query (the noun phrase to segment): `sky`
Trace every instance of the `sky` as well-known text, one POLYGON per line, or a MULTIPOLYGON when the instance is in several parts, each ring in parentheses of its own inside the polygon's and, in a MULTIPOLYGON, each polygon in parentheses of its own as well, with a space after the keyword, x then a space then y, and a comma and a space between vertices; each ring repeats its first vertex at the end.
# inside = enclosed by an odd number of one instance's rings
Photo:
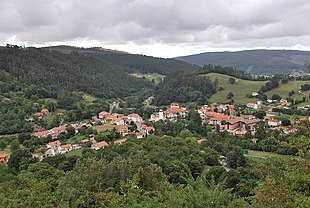
POLYGON ((100 47, 165 58, 214 51, 236 51, 262 48, 267 49, 285 49, 310 50, 310 1, 306 0, 0 0, 0 45, 15 44, 22 46, 33 46, 37 47, 59 45, 69 45, 81 47, 100 47))

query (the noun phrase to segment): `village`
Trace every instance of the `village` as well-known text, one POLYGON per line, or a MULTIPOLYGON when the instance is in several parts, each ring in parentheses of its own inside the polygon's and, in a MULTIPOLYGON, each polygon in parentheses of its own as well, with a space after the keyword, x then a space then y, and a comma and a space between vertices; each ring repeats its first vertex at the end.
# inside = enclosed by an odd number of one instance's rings
MULTIPOLYGON (((31 135, 40 139, 49 138, 46 144, 43 152, 37 152, 32 154, 33 158, 42 159, 45 157, 52 157, 59 154, 66 154, 70 152, 79 150, 86 147, 89 147, 94 150, 105 148, 112 144, 121 144, 125 142, 130 138, 141 139, 146 138, 150 135, 155 133, 156 129, 150 125, 146 125, 144 120, 139 114, 133 113, 127 115, 102 111, 97 116, 92 116, 90 122, 82 122, 66 124, 47 130, 35 132, 31 135), (120 136, 109 143, 103 140, 92 131, 80 140, 74 142, 66 140, 60 141, 59 135, 66 134, 69 126, 73 132, 72 136, 79 134, 81 128, 86 128, 109 125, 111 130, 116 132, 120 136)), ((274 118, 279 114, 273 112, 274 107, 290 108, 290 104, 286 99, 278 100, 257 101, 257 103, 249 103, 241 110, 249 112, 263 112, 263 115, 246 114, 240 115, 241 108, 231 104, 223 104, 213 103, 199 107, 196 111, 200 116, 202 123, 212 126, 214 130, 226 131, 235 136, 244 136, 247 134, 252 135, 251 140, 254 144, 260 141, 254 136, 259 124, 263 124, 266 127, 272 130, 276 130, 284 134, 293 133, 297 131, 296 125, 305 120, 310 120, 310 117, 296 118, 290 124, 274 118)), ((148 122, 154 123, 159 121, 166 122, 176 122, 179 120, 186 119, 189 111, 186 107, 182 107, 179 103, 172 103, 164 110, 154 111, 149 117, 148 122)), ((47 109, 43 109, 35 114, 32 117, 41 118, 49 113, 47 109)), ((0 154, 0 163, 7 163, 9 156, 8 154, 0 154)), ((199 144, 207 140, 207 138, 202 138, 197 140, 199 144)), ((255 91, 251 94, 255 97, 255 91)))

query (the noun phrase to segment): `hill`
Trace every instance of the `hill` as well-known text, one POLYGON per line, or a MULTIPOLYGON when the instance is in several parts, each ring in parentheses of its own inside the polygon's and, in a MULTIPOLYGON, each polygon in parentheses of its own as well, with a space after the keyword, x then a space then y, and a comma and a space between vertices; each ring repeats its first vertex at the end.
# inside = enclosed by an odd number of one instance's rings
POLYGON ((59 91, 64 90, 68 92, 75 91, 81 91, 97 97, 107 98, 124 97, 140 90, 145 87, 152 87, 152 84, 148 81, 144 79, 137 79, 124 72, 119 70, 108 64, 95 58, 81 55, 77 53, 65 54, 55 51, 49 51, 44 49, 32 48, 25 48, 25 49, 14 47, 10 48, 4 48, 0 49, 0 71, 2 80, 5 76, 7 80, 16 80, 23 84, 35 84, 44 88, 55 97, 59 91))
MULTIPOLYGON (((210 77, 214 81, 216 78, 218 81, 218 86, 223 88, 224 90, 219 91, 211 96, 210 102, 220 102, 224 103, 230 101, 226 98, 228 93, 231 92, 234 94, 234 98, 235 103, 240 104, 245 104, 249 102, 255 102, 259 99, 255 98, 247 98, 246 95, 252 92, 258 92, 259 90, 267 81, 255 81, 245 80, 226 75, 222 74, 214 73, 210 73, 201 76, 206 76, 210 77), (229 84, 229 78, 234 78, 237 80, 235 84, 229 84)), ((265 94, 270 98, 273 94, 277 94, 284 98, 290 97, 296 100, 302 100, 303 97, 307 97, 308 91, 302 94, 298 92, 300 90, 300 86, 309 82, 310 81, 290 81, 284 84, 280 83, 279 87, 266 92, 265 94), (289 93, 294 89, 295 93, 289 97, 289 93)))
POLYGON ((218 91, 217 93, 213 94, 209 100, 212 102, 220 102, 225 103, 230 101, 226 98, 226 97, 229 92, 231 92, 234 94, 234 98, 235 103, 240 104, 245 104, 249 102, 255 102, 259 99, 253 98, 247 98, 246 95, 249 94, 254 91, 258 92, 261 86, 262 86, 267 82, 265 81, 252 81, 235 78, 237 80, 235 84, 230 84, 229 82, 229 78, 234 78, 234 77, 222 74, 212 73, 207 74, 202 76, 207 76, 211 78, 213 80, 217 79, 218 81, 218 86, 223 88, 225 90, 218 91))
POLYGON ((305 62, 310 60, 310 51, 284 50, 246 50, 248 51, 230 52, 210 52, 179 57, 175 58, 177 59, 201 66, 208 64, 216 65, 227 66, 233 67, 253 74, 265 74, 286 73, 290 73, 293 69, 301 70, 305 70, 305 62))
POLYGON ((128 73, 144 73, 142 74, 151 73, 157 73, 163 75, 168 75, 178 71, 191 72, 195 71, 199 69, 199 67, 192 64, 187 63, 180 60, 172 59, 157 58, 149 56, 134 54, 130 54, 125 52, 106 49, 100 48, 82 48, 67 46, 54 46, 47 49, 58 51, 64 53, 77 53, 82 54, 86 56, 94 57, 100 60, 107 62, 128 73))

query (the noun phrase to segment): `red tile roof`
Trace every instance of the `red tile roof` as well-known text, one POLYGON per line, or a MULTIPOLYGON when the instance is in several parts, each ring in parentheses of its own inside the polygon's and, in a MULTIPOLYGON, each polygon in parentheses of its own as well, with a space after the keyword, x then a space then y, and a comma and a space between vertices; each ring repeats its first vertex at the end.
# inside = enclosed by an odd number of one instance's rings
POLYGON ((0 158, 5 158, 9 156, 8 154, 4 153, 0 153, 0 158))
POLYGON ((103 141, 101 142, 96 143, 96 146, 100 148, 104 147, 109 146, 107 142, 103 141))
POLYGON ((122 138, 124 139, 119 139, 114 141, 114 143, 122 143, 127 141, 127 138, 122 138))
POLYGON ((62 143, 58 140, 51 142, 48 143, 49 146, 54 147, 55 147, 61 144, 62 143))

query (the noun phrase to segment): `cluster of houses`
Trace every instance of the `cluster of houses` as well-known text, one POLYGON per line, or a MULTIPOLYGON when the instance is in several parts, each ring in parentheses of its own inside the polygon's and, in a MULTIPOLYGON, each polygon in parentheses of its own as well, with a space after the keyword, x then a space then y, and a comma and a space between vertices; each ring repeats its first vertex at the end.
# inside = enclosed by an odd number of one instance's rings
POLYGON ((271 129, 276 130, 280 130, 286 134, 296 132, 296 128, 287 127, 281 126, 282 124, 280 120, 274 119, 264 115, 264 119, 259 119, 252 115, 248 115, 245 117, 239 117, 235 115, 234 105, 230 105, 226 104, 226 105, 221 104, 219 105, 216 103, 212 103, 210 106, 206 105, 202 106, 198 111, 203 121, 207 122, 211 125, 218 125, 221 130, 226 130, 233 133, 234 135, 241 136, 249 132, 253 134, 256 130, 257 124, 260 122, 265 122, 271 129))
MULTIPOLYGON (((202 120, 214 126, 218 126, 221 131, 227 130, 237 136, 241 136, 247 133, 255 133, 258 122, 265 122, 271 129, 280 131, 286 134, 296 132, 297 128, 281 126, 281 121, 266 116, 262 119, 258 119, 252 115, 248 115, 244 117, 236 116, 235 106, 231 104, 220 104, 214 103, 202 106, 198 111, 202 120)), ((114 141, 114 144, 120 144, 125 142, 129 139, 125 138, 134 133, 139 140, 155 132, 155 128, 150 126, 146 125, 140 115, 134 113, 126 116, 122 114, 114 113, 110 113, 103 111, 97 116, 93 116, 91 123, 70 124, 75 128, 77 134, 79 128, 83 126, 89 127, 100 124, 110 124, 115 125, 116 131, 123 137, 114 141)), ((61 141, 57 140, 50 142, 46 145, 47 150, 43 156, 54 156, 58 154, 64 154, 82 148, 83 144, 90 143, 91 149, 97 150, 110 146, 106 141, 96 141, 95 135, 89 135, 90 139, 83 139, 77 144, 61 144, 61 141)), ((155 122, 160 121, 170 121, 174 122, 180 119, 184 119, 188 114, 188 110, 177 103, 171 103, 169 107, 165 110, 160 110, 151 114, 149 121, 155 122)), ((66 126, 62 125, 48 130, 33 133, 32 135, 42 139, 50 135, 54 140, 61 133, 66 132, 66 126)), ((257 103, 249 103, 245 106, 252 109, 260 109, 262 106, 262 101, 258 101, 257 103)), ((39 118, 49 113, 47 109, 43 109, 32 116, 39 118)), ((0 154, 0 163, 7 163, 9 156, 8 154, 0 154)), ((310 117, 294 119, 294 125, 306 120, 310 121, 310 117)), ((288 102, 283 98, 280 102, 282 106, 287 106, 288 102)), ((37 154, 33 154, 33 158, 42 158, 42 155, 37 154)), ((200 139, 196 141, 200 144, 207 139, 200 139)), ((256 143, 257 139, 254 138, 252 142, 256 143)), ((254 92, 251 96, 257 96, 254 92)), ((151 96, 150 100, 154 98, 151 96)))
POLYGON ((64 125, 56 127, 55 127, 51 129, 43 131, 33 133, 32 135, 37 137, 39 138, 48 137, 46 136, 51 135, 52 138, 56 138, 59 134, 66 131, 66 126, 64 125))
POLYGON ((254 116, 247 116, 246 118, 242 117, 235 116, 235 114, 234 105, 217 105, 217 103, 214 103, 210 105, 212 106, 205 105, 201 107, 198 111, 199 114, 203 121, 207 122, 211 125, 217 125, 219 126, 221 130, 226 130, 232 132, 236 135, 242 135, 246 133, 249 131, 253 132, 255 131, 255 127, 258 122, 260 122, 260 119, 258 119, 254 116))
POLYGON ((140 115, 134 113, 127 116, 126 116, 122 114, 115 113, 111 114, 107 112, 104 111, 99 113, 98 117, 96 117, 96 116, 92 118, 95 122, 96 121, 100 120, 101 123, 107 123, 112 124, 117 126, 117 131, 120 135, 125 136, 129 135, 130 134, 134 134, 136 135, 138 139, 145 137, 148 135, 152 134, 155 132, 155 128, 144 124, 144 121, 140 115), (136 125, 136 129, 134 132, 130 132, 130 131, 128 127, 134 125, 136 125))
POLYGON ((171 103, 169 108, 166 110, 165 111, 161 110, 160 111, 153 114, 151 114, 150 121, 155 122, 163 120, 163 121, 167 120, 172 121, 177 121, 178 118, 184 118, 187 116, 188 112, 188 111, 186 108, 182 107, 177 103, 171 103))

